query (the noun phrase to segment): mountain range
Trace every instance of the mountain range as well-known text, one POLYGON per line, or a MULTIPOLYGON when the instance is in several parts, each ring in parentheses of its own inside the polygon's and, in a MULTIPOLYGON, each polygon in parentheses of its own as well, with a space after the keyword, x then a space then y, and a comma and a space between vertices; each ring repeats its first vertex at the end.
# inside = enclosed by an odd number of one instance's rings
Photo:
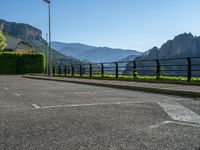
MULTIPOLYGON (((52 42, 53 63, 58 65, 62 63, 62 64, 77 63, 93 62, 118 61, 130 55, 139 56, 141 53, 137 51, 133 50, 113 49, 114 48, 105 47, 101 47, 91 46, 83 44, 77 43, 68 43, 56 42, 52 42)), ((43 52, 45 51, 47 42, 42 38, 42 31, 28 24, 12 22, 9 22, 5 20, 0 19, 0 30, 2 30, 7 36, 8 40, 13 41, 9 38, 16 39, 20 38, 19 39, 24 41, 30 44, 35 50, 39 52, 43 52)), ((9 44, 12 42, 8 42, 9 44)))
MULTIPOLYGON (((132 61, 136 56, 136 60, 153 59, 170 58, 181 57, 200 56, 200 36, 195 36, 190 33, 184 33, 174 37, 171 41, 170 39, 159 48, 158 47, 154 47, 143 53, 133 50, 115 49, 107 47, 101 47, 91 46, 83 44, 77 43, 72 43, 52 42, 53 52, 53 58, 54 64, 65 64, 80 63, 84 63, 88 61, 95 62, 128 61, 132 61), (80 59, 84 60, 86 61, 80 61, 80 59)), ((45 51, 47 42, 42 38, 42 31, 28 24, 10 22, 0 19, 0 29, 6 34, 14 38, 18 38, 24 41, 29 43, 35 49, 39 52, 45 51)))
POLYGON ((61 53, 65 55, 74 57, 84 61, 99 62, 109 62, 118 61, 128 56, 133 55, 136 57, 137 56, 141 55, 141 52, 139 52, 135 50, 127 50, 114 48, 104 47, 99 47, 86 45, 78 43, 68 43, 56 42, 52 42, 52 47, 61 53))
POLYGON ((54 48, 63 54, 71 56, 78 58, 82 60, 88 60, 93 62, 97 62, 118 61, 131 61, 135 59, 138 60, 153 59, 174 58, 185 57, 200 56, 200 38, 199 36, 195 36, 190 33, 184 33, 174 37, 172 40, 169 40, 165 43, 159 48, 158 47, 154 47, 150 49, 143 53, 137 52, 139 51, 131 50, 113 49, 106 47, 98 47, 85 45, 77 43, 67 43, 53 42, 52 44, 54 48))

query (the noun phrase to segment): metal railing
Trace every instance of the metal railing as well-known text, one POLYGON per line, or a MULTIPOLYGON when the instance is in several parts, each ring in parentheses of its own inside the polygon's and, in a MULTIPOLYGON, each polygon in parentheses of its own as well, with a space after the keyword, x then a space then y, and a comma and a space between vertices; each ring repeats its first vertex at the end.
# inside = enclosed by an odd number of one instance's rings
POLYGON ((161 76, 174 77, 183 77, 187 78, 188 83, 189 82, 193 79, 191 78, 196 78, 200 77, 200 57, 189 57, 185 58, 177 58, 163 59, 143 60, 139 60, 120 62, 109 62, 101 63, 79 64, 74 64, 62 66, 53 66, 52 71, 53 69, 53 75, 64 76, 86 76, 93 77, 97 76, 100 77, 111 76, 117 78, 125 76, 128 78, 136 78, 139 76, 146 76, 155 77, 155 79, 159 80, 161 76))

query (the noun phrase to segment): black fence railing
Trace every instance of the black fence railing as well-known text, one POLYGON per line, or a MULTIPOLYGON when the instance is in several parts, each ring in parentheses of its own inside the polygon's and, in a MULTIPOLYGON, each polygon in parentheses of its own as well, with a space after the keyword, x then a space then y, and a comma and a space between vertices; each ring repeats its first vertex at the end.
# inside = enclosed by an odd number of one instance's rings
POLYGON ((155 79, 159 80, 161 76, 174 77, 182 77, 187 78, 187 81, 190 82, 192 78, 199 78, 200 76, 200 57, 189 57, 187 58, 176 58, 166 59, 144 60, 140 60, 120 62, 108 62, 102 63, 80 64, 74 64, 63 66, 54 66, 52 70, 53 70, 53 75, 64 76, 79 76, 100 77, 111 76, 116 78, 123 77, 123 76, 129 78, 136 78, 140 76, 144 76, 155 77, 155 79))

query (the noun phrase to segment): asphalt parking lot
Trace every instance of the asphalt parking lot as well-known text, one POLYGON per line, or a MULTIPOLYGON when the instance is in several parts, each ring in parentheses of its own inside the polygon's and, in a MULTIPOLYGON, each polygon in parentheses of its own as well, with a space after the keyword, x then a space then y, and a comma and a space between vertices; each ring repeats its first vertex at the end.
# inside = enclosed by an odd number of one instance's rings
POLYGON ((78 84, 36 80, 23 78, 20 76, 1 76, 0 79, 0 150, 149 150, 200 150, 200 101, 189 98, 174 96, 133 91, 93 86, 78 84))

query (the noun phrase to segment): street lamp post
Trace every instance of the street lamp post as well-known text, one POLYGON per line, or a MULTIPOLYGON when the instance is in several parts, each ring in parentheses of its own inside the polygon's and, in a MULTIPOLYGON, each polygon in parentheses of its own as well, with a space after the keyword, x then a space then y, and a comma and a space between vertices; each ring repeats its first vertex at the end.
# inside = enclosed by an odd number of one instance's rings
POLYGON ((50 4, 51 4, 50 0, 44 0, 44 3, 45 1, 48 5, 48 11, 49 25, 49 62, 48 60, 49 64, 49 76, 51 76, 52 70, 52 57, 51 42, 51 8, 50 4))
POLYGON ((47 76, 49 73, 49 69, 48 58, 49 58, 48 51, 48 41, 47 43, 48 39, 48 34, 46 34, 46 72, 47 76))

